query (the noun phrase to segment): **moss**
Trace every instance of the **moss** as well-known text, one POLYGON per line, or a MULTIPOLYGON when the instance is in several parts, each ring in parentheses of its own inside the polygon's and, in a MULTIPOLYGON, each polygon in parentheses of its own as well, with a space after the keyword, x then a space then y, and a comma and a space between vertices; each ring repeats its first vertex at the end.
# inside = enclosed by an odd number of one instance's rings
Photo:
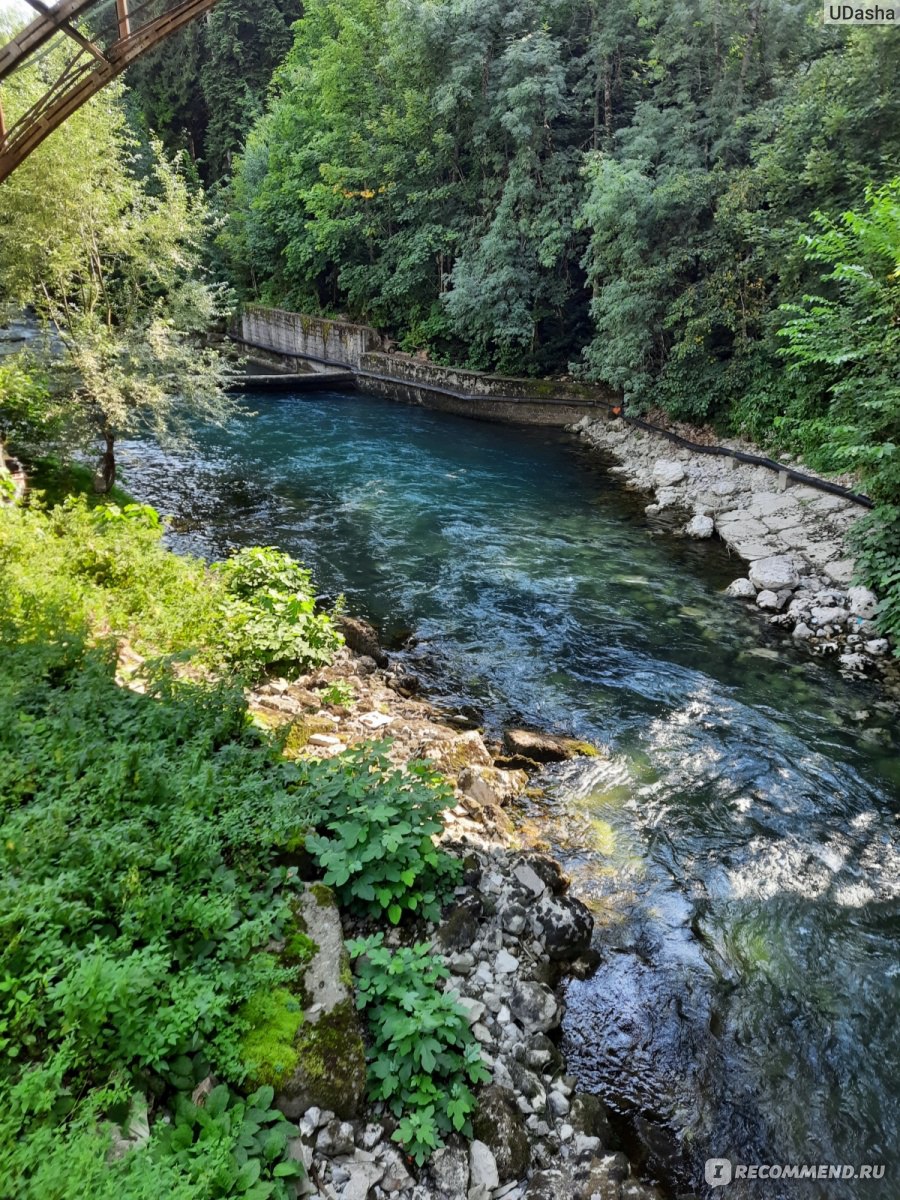
POLYGON ((334 907, 336 904, 335 895, 331 888, 324 884, 320 883, 314 883, 310 885, 309 890, 316 901, 319 907, 334 907))
POLYGON ((315 733, 334 733, 334 723, 329 719, 312 715, 297 718, 290 723, 284 742, 283 753, 288 757, 296 757, 308 744, 310 736, 315 733))
POLYGON ((295 1040, 304 1021, 300 1003, 286 988, 277 988, 271 991, 261 991, 249 999, 242 1008, 239 1016, 251 1026, 241 1043, 240 1057, 248 1069, 248 1081, 253 1088, 267 1083, 279 1091, 295 1072, 300 1058, 295 1040))
POLYGON ((591 757, 597 757, 601 754, 596 747, 587 742, 567 738, 563 740, 566 749, 575 755, 591 757))
POLYGON ((302 1077, 298 1084, 305 1095, 314 1095, 317 1106, 330 1109, 339 1115, 352 1116, 364 1091, 366 1074, 365 1053, 352 1000, 348 998, 318 1020, 315 1024, 305 1023, 299 1028, 294 1046, 302 1077))

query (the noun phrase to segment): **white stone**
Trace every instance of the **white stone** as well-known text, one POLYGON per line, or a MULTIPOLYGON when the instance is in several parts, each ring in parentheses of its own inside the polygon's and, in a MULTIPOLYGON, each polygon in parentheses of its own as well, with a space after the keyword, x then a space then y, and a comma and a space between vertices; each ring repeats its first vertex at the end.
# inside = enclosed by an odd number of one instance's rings
POLYGON ((865 655, 858 653, 846 653, 839 656, 839 663, 842 670, 853 672, 862 672, 869 663, 865 655))
POLYGON ((367 1200, 371 1189, 382 1180, 384 1168, 373 1163, 354 1163, 349 1165, 349 1180, 346 1184, 342 1193, 343 1200, 367 1200))
POLYGON ((712 518, 701 513, 696 513, 685 527, 685 532, 688 536, 699 539, 706 539, 712 537, 715 527, 714 522, 712 518))
POLYGON ((854 564, 852 559, 843 559, 825 563, 822 571, 832 582, 840 584, 848 584, 852 579, 854 572, 854 564))
POLYGON ((726 589, 726 595, 736 598, 749 599, 753 599, 757 594, 756 589, 749 579, 745 578, 741 578, 733 581, 726 589))
POLYGON ((545 890, 545 885, 531 866, 526 863, 516 867, 513 872, 514 877, 530 891, 537 896, 542 895, 545 890))
POLYGON ((810 614, 810 620, 813 626, 841 626, 846 623, 848 615, 844 608, 835 606, 827 607, 813 607, 810 614))
POLYGON ((486 1010, 486 1006, 480 1001, 470 997, 459 997, 457 1000, 458 1005, 466 1010, 468 1018, 469 1024, 473 1025, 481 1020, 486 1010))
POLYGON ((887 639, 875 639, 865 642, 865 650, 872 656, 879 657, 886 655, 889 649, 889 644, 887 639))
POLYGON ((772 590, 764 589, 758 593, 756 600, 757 606, 763 609, 775 611, 778 607, 778 594, 772 590))
POLYGON ((372 711, 362 714, 359 718, 360 723, 373 730, 381 728, 392 723, 394 718, 386 714, 378 712, 372 711))
POLYGON ((753 562, 750 567, 749 576, 751 582, 759 589, 777 591, 784 589, 792 589, 796 587, 799 581, 799 575, 791 558, 784 556, 771 556, 753 562))
POLYGON ((470 1145, 470 1183, 472 1188, 483 1187, 491 1191, 499 1186, 499 1174, 497 1165, 494 1155, 486 1144, 475 1139, 470 1145))
POLYGON ((805 622, 800 622, 795 627, 793 631, 793 636, 795 639, 805 641, 813 637, 813 631, 805 622))
POLYGON ((312 733, 308 739, 308 743, 313 746, 333 749, 344 748, 340 738, 335 736, 322 733, 312 733))
POLYGON ((501 974, 510 974, 516 971, 519 966, 519 960, 505 949, 501 949, 498 953, 495 960, 494 965, 496 971, 501 974))
POLYGON ((653 469, 653 481, 656 486, 671 487, 681 483, 685 477, 685 472, 683 464, 673 460, 657 459, 653 469))
POLYGON ((859 586, 849 588, 848 593, 851 613, 864 619, 872 619, 875 615, 878 603, 878 598, 870 589, 859 586))

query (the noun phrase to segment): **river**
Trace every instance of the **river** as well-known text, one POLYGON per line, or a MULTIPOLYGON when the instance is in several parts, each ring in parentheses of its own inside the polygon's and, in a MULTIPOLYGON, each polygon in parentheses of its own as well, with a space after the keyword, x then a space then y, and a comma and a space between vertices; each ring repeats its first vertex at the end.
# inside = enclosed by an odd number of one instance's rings
POLYGON ((531 801, 527 821, 568 865, 578 893, 595 911, 601 964, 593 979, 569 983, 564 1038, 571 1071, 617 1113, 629 1153, 643 1156, 645 1173, 703 1191, 703 1161, 715 1155, 745 1163, 886 1164, 884 1181, 734 1184, 721 1195, 782 1200, 900 1197, 900 1054, 896 1028, 900 990, 896 945, 900 907, 899 768, 896 711, 864 685, 845 682, 831 665, 807 660, 720 590, 738 571, 719 544, 694 544, 643 515, 643 504, 564 432, 477 423, 356 394, 321 393, 302 397, 249 397, 257 411, 226 430, 202 430, 192 452, 166 455, 148 443, 123 448, 124 484, 177 520, 172 545, 216 558, 245 543, 277 544, 308 563, 323 594, 345 594, 350 611, 369 617, 444 705, 478 713, 489 731, 520 722, 593 740, 607 753, 544 771, 545 797, 531 801))

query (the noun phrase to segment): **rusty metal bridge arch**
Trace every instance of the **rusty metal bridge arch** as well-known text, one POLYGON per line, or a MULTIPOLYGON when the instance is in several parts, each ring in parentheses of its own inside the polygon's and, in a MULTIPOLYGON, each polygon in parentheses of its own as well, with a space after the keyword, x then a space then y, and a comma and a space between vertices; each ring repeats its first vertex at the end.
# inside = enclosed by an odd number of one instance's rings
POLYGON ((0 49, 0 183, 51 133, 77 109, 136 60, 185 25, 212 9, 219 0, 59 0, 54 4, 36 0, 26 0, 38 15, 0 49), (47 57, 49 49, 63 42, 71 48, 61 69, 50 75, 41 99, 7 126, 2 109, 3 82, 16 72, 47 57))

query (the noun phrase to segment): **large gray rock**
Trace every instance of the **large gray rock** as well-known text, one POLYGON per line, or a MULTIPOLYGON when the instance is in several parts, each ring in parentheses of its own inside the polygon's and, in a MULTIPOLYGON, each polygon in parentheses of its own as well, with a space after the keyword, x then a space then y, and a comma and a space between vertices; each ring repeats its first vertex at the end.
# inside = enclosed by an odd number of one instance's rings
POLYGON ((511 755, 518 755, 536 762, 548 762, 563 761, 574 757, 574 751, 566 744, 566 740, 552 735, 523 729, 510 729, 505 732, 504 737, 505 747, 511 755))
POLYGON ((482 1090, 478 1098, 478 1107, 472 1123, 475 1138, 492 1150, 501 1182, 522 1177, 530 1164, 531 1150, 523 1116, 517 1107, 515 1094, 506 1088, 490 1085, 482 1090))
POLYGON ((775 555, 751 562, 749 573, 750 582, 759 590, 770 590, 777 593, 782 590, 797 588, 799 581, 799 574, 791 558, 786 556, 775 555))
POLYGON ((653 469, 653 483, 658 487, 671 487, 677 485, 685 479, 685 470, 683 464, 675 460, 657 459, 653 469))
POLYGON ((579 957, 590 945, 594 922, 590 911, 578 900, 570 896, 554 896, 545 894, 537 900, 531 911, 531 922, 534 933, 543 943, 548 957, 555 961, 568 961, 579 957))
POLYGON ((283 954, 285 962, 295 968, 295 985, 270 990, 248 1003, 245 1013, 252 1025, 243 1045, 248 1068, 248 1089, 267 1083, 276 1088, 275 1105, 292 1120, 316 1106, 348 1119, 355 1116, 362 1102, 366 1081, 365 1051, 352 991, 352 978, 334 893, 322 884, 307 884, 294 906, 294 927, 289 929, 283 954))
POLYGON ((536 982, 519 980, 514 986, 509 1001, 510 1009, 526 1033, 545 1032, 557 1026, 560 1018, 560 1006, 553 992, 546 986, 536 982))

